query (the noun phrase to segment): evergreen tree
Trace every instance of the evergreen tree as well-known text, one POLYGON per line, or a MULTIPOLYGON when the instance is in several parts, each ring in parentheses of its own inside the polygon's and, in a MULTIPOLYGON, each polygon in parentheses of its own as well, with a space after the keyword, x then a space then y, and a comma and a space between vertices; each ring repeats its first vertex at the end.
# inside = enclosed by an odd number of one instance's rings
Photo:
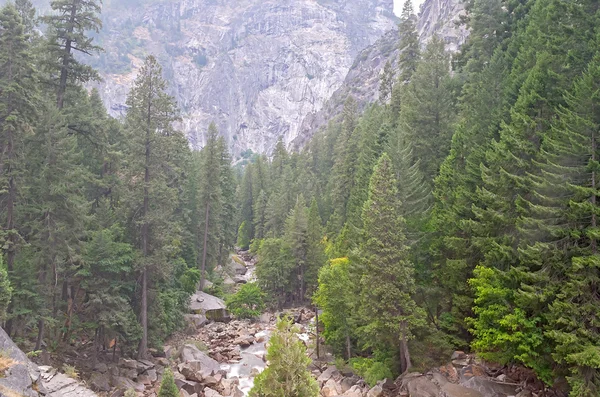
POLYGON ((237 239, 237 246, 242 249, 246 250, 249 248, 251 240, 250 239, 250 228, 247 222, 248 221, 243 221, 238 230, 237 239))
POLYGON ((354 325, 352 320, 355 309, 358 305, 356 291, 351 277, 350 266, 348 258, 339 258, 331 260, 329 264, 325 266, 319 271, 318 288, 313 298, 314 302, 323 312, 320 318, 325 327, 324 337, 328 344, 332 345, 336 353, 341 353, 349 360, 352 356, 352 338, 354 334, 354 325))
POLYGON ((316 289, 318 285, 318 280, 319 270, 326 264, 327 258, 323 242, 324 234, 323 228, 318 206, 316 199, 314 197, 308 210, 307 231, 307 244, 306 263, 305 278, 306 292, 305 297, 310 297, 316 289))
POLYGON ((332 236, 339 234, 346 221, 346 208, 348 199, 351 191, 354 178, 355 163, 357 156, 357 144, 356 135, 354 134, 357 122, 357 107, 356 100, 350 96, 345 102, 342 114, 340 135, 338 136, 334 152, 334 163, 331 171, 332 175, 330 182, 331 185, 330 190, 332 206, 334 211, 328 223, 328 234, 332 236))
POLYGON ((200 178, 201 182, 200 191, 200 204, 199 208, 203 216, 201 218, 198 231, 198 245, 201 261, 199 264, 201 271, 201 285, 203 285, 206 277, 207 268, 211 268, 215 266, 218 259, 219 245, 222 231, 220 221, 220 214, 222 209, 221 160, 222 153, 220 147, 218 133, 215 125, 211 123, 208 130, 208 136, 206 145, 202 150, 202 162, 200 178))
MULTIPOLYGON (((38 337, 35 350, 40 350, 45 335, 46 320, 64 318, 59 312, 64 310, 61 299, 63 289, 70 290, 70 280, 81 262, 80 253, 85 231, 85 222, 88 211, 88 206, 83 194, 84 182, 89 176, 86 170, 80 166, 82 159, 81 153, 78 149, 76 137, 69 133, 66 120, 57 110, 47 104, 40 113, 43 114, 27 154, 28 162, 29 199, 26 211, 28 220, 29 242, 34 253, 33 261, 39 273, 39 281, 42 287, 40 292, 47 306, 39 312, 38 337)), ((55 341, 59 340, 58 327, 52 327, 50 335, 55 341)))
POLYGON ((292 278, 298 281, 298 285, 294 286, 296 290, 296 301, 303 301, 306 291, 305 276, 307 265, 307 258, 309 241, 308 240, 308 228, 307 209, 305 203, 304 197, 300 195, 297 199, 295 207, 291 211, 286 221, 285 230, 285 241, 290 247, 295 260, 295 277, 292 278))
POLYGON ((360 247, 362 277, 361 282, 361 312, 366 320, 366 324, 363 328, 364 333, 381 341, 386 340, 390 343, 400 345, 400 361, 402 373, 406 371, 412 366, 408 343, 413 336, 413 330, 424 323, 424 313, 416 304, 412 296, 415 290, 414 269, 408 259, 409 253, 404 232, 404 221, 400 215, 397 188, 391 161, 387 154, 383 154, 375 168, 369 186, 369 197, 363 209, 364 241, 360 247))
MULTIPOLYGON (((36 74, 32 60, 31 46, 18 13, 13 5, 9 4, 0 9, 0 71, 0 215, 1 226, 0 233, 0 245, 6 255, 7 269, 11 276, 15 270, 15 260, 19 246, 23 241, 20 231, 23 225, 19 225, 17 209, 23 198, 25 172, 27 167, 26 154, 26 143, 32 136, 38 114, 37 109, 39 102, 37 87, 36 74)), ((11 334, 11 320, 6 323, 6 332, 11 334)))
POLYGON ((256 377, 254 386, 248 395, 252 397, 276 397, 280 396, 293 397, 317 397, 319 393, 319 386, 307 368, 311 361, 306 355, 306 348, 296 335, 298 331, 293 325, 291 319, 279 319, 274 334, 270 337, 267 358, 269 365, 261 374, 256 377))
POLYGON ((421 160, 421 170, 426 180, 432 180, 438 172, 440 164, 447 154, 452 134, 455 111, 454 96, 451 84, 449 57, 445 50, 443 41, 435 35, 427 46, 423 58, 412 77, 411 81, 404 89, 399 123, 402 130, 408 135, 408 139, 413 145, 415 158, 421 160))
POLYGON ((101 8, 99 0, 52 0, 51 6, 54 13, 43 18, 44 22, 49 25, 47 69, 50 74, 52 83, 56 86, 56 97, 57 105, 61 110, 64 104, 65 94, 69 83, 85 83, 99 78, 96 71, 89 66, 82 63, 76 59, 75 52, 87 55, 92 55, 100 51, 100 47, 92 44, 93 38, 89 37, 88 32, 92 31, 98 33, 102 25, 99 15, 101 8))
POLYGON ((256 274, 260 288, 264 291, 268 298, 280 308, 292 297, 293 291, 293 285, 292 274, 297 274, 293 271, 296 269, 295 263, 295 259, 290 248, 283 239, 267 238, 261 242, 258 252, 258 260, 256 270, 256 274))
POLYGON ((416 71, 418 62, 420 57, 420 49, 418 33, 416 27, 416 15, 414 14, 413 5, 411 0, 405 0, 400 18, 399 28, 400 42, 399 46, 400 54, 398 63, 398 67, 400 71, 399 77, 400 83, 407 83, 411 78, 412 74, 416 71))
POLYGON ((128 164, 126 185, 128 188, 126 200, 129 214, 127 218, 132 220, 130 227, 133 235, 137 234, 134 240, 142 255, 138 264, 141 274, 140 321, 143 332, 138 351, 139 357, 146 357, 148 343, 148 292, 152 282, 170 274, 168 263, 177 251, 174 240, 179 234, 179 225, 173 214, 178 205, 178 184, 181 178, 181 167, 189 150, 184 135, 173 129, 172 124, 178 118, 176 106, 172 97, 165 93, 166 84, 162 77, 162 69, 154 57, 148 56, 126 101, 129 107, 126 120, 128 144, 127 153, 128 164))
POLYGON ((159 390, 158 397, 179 397, 180 395, 178 387, 176 386, 172 370, 170 369, 166 369, 163 374, 163 376, 159 390))
POLYGON ((384 66, 380 79, 379 94, 379 99, 381 103, 386 104, 390 98, 392 92, 394 79, 394 71, 391 62, 388 60, 384 66))

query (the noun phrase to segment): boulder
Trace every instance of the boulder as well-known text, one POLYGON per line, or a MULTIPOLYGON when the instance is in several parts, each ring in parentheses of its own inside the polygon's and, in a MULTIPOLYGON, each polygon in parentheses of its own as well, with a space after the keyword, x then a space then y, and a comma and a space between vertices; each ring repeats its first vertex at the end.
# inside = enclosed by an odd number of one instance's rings
POLYGON ((219 371, 220 369, 220 364, 215 360, 210 357, 195 346, 190 344, 185 344, 181 349, 179 355, 180 358, 183 363, 188 363, 197 366, 196 368, 204 374, 210 375, 219 371))
POLYGON ((231 255, 228 263, 225 268, 226 272, 231 276, 241 276, 245 275, 247 271, 247 267, 245 265, 243 260, 239 256, 235 255, 231 255))
POLYGON ((107 392, 111 390, 110 379, 110 375, 106 372, 94 372, 91 377, 89 383, 92 388, 93 389, 100 392, 107 392))
POLYGON ((206 388, 204 391, 204 393, 205 397, 223 397, 223 396, 213 389, 210 388, 206 388))
POLYGON ((344 397, 363 397, 364 395, 360 387, 355 385, 343 394, 344 397))
POLYGON ((484 396, 513 396, 517 394, 517 387, 516 385, 498 382, 493 379, 481 376, 475 376, 465 380, 461 380, 460 385, 472 389, 479 391, 484 396))
POLYGON ((347 377, 343 378, 340 384, 341 386, 342 393, 344 393, 351 389, 354 386, 361 380, 358 376, 353 376, 351 377, 347 377))
POLYGON ((479 391, 472 389, 467 388, 463 386, 451 383, 446 383, 441 386, 441 390, 445 393, 446 397, 485 397, 479 391))
POLYGON ((406 386, 408 390, 411 397, 438 397, 440 394, 440 388, 436 385, 425 376, 420 376, 408 380, 406 386))
POLYGON ((137 370, 138 366, 138 362, 135 360, 120 358, 118 364, 119 367, 124 368, 133 369, 137 370))
POLYGON ((145 386, 139 383, 137 383, 130 379, 123 377, 113 377, 112 381, 112 385, 118 389, 124 392, 130 389, 134 389, 135 391, 142 392, 145 390, 145 386))
POLYGON ((371 388, 367 394, 367 397, 381 397, 383 393, 383 387, 382 389, 381 385, 376 385, 372 389, 371 388))
POLYGON ((341 385, 337 384, 334 379, 330 378, 325 384, 321 390, 321 395, 324 397, 329 397, 338 396, 342 394, 341 389, 341 385))
POLYGON ((8 367, 0 378, 0 390, 11 391, 27 397, 34 396, 39 396, 34 386, 38 383, 40 373, 36 365, 31 362, 28 358, 14 343, 2 328, 0 328, 0 350, 5 357, 5 365, 8 367))
POLYGON ((183 316, 185 320, 188 325, 189 326, 193 328, 199 328, 203 326, 207 323, 207 317, 201 314, 187 314, 183 316))
POLYGON ((339 374, 339 372, 335 366, 330 366, 319 376, 317 380, 321 386, 322 385, 325 384, 328 380, 332 378, 336 373, 339 374))

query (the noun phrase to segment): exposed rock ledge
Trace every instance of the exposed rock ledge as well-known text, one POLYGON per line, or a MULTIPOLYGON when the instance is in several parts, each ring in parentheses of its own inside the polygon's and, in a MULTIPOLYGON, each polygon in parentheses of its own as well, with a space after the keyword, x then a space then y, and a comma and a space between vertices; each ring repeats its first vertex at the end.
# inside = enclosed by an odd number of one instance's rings
POLYGON ((65 375, 50 367, 39 367, 35 364, 19 349, 2 328, 0 328, 0 352, 7 361, 7 368, 2 375, 0 372, 0 397, 39 397, 40 395, 50 397, 95 397, 98 396, 75 380, 65 375))

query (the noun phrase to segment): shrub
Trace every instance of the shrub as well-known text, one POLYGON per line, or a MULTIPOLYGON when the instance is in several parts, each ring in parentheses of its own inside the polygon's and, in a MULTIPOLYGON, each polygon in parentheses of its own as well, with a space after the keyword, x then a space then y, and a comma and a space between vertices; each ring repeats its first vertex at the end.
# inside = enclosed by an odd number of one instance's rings
POLYGON ((161 384, 159 392, 158 397, 179 397, 180 395, 179 391, 175 383, 173 373, 171 369, 166 369, 163 374, 163 378, 161 384))
POLYGON ((227 299, 228 310, 237 317, 242 318, 253 318, 259 316, 265 308, 265 305, 262 291, 258 285, 254 283, 249 283, 243 285, 238 292, 227 299))
POLYGON ((249 394, 250 397, 278 397, 282 396, 291 397, 317 397, 319 393, 319 386, 308 370, 308 366, 311 361, 306 354, 306 348, 296 335, 298 329, 292 325, 292 321, 288 318, 278 320, 276 329, 270 340, 267 355, 267 359, 270 364, 263 372, 256 377, 254 385, 249 394))
POLYGON ((63 372, 69 377, 74 379, 78 379, 79 378, 79 374, 75 367, 67 364, 64 364, 63 367, 63 372))
POLYGON ((362 358, 360 357, 351 359, 350 362, 351 366, 355 373, 362 377, 372 388, 378 381, 388 378, 392 380, 393 376, 391 369, 384 363, 370 358, 362 358))
POLYGON ((6 269, 5 270, 2 257, 0 254, 0 323, 2 323, 6 316, 6 310, 10 302, 12 294, 12 290, 6 269))

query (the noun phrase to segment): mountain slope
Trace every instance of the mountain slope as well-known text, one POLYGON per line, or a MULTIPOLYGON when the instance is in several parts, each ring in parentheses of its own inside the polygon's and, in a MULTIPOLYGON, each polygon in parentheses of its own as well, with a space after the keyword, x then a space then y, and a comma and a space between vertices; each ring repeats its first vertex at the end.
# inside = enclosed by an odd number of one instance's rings
MULTIPOLYGON (((379 93, 380 75, 388 59, 395 69, 399 55, 398 47, 400 38, 397 29, 389 31, 373 44, 364 49, 356 58, 343 83, 321 109, 307 115, 304 119, 297 135, 290 146, 296 150, 302 148, 310 139, 316 131, 341 112, 346 99, 350 94, 355 98, 361 108, 379 99, 379 93)), ((418 17, 417 27, 422 45, 426 44, 433 35, 439 35, 446 43, 446 49, 451 52, 456 52, 468 37, 468 32, 464 27, 458 25, 459 17, 464 12, 464 6, 461 0, 426 0, 421 7, 418 17)))
POLYGON ((215 121, 220 131, 226 138, 235 155, 249 148, 256 152, 271 152, 280 136, 288 143, 297 136, 300 125, 306 115, 319 110, 328 98, 339 88, 359 51, 374 42, 395 25, 392 0, 295 0, 279 1, 244 0, 233 2, 222 0, 200 0, 143 2, 138 0, 116 1, 105 2, 103 12, 104 28, 98 40, 106 51, 92 63, 102 71, 104 82, 97 86, 112 115, 123 114, 126 95, 144 56, 153 53, 165 68, 165 75, 182 110, 182 127, 195 148, 201 147, 205 141, 205 133, 209 123, 215 121))

